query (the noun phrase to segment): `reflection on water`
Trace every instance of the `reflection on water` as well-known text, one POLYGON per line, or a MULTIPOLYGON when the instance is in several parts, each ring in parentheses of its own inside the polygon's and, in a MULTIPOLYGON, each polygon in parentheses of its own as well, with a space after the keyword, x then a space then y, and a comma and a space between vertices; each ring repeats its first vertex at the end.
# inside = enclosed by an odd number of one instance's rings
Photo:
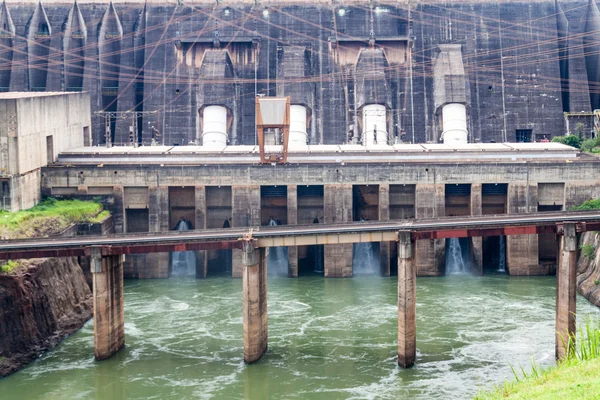
MULTIPOLYGON (((413 369, 401 370, 396 365, 397 315, 396 279, 376 277, 333 279, 310 277, 296 279, 269 277, 269 353, 258 363, 247 367, 242 361, 241 281, 228 278, 131 281, 126 282, 126 348, 111 359, 101 362, 93 361, 93 324, 89 323, 55 350, 47 354, 24 370, 0 381, 1 399, 125 399, 241 398, 250 399, 281 398, 342 399, 350 398, 379 399, 465 399, 475 394, 480 387, 487 387, 511 377, 509 363, 527 365, 533 360, 542 365, 552 365, 554 356, 554 327, 555 281, 553 277, 528 278, 452 276, 418 279, 417 318, 418 327, 417 364, 413 369)), ((579 315, 599 311, 578 297, 579 315)))

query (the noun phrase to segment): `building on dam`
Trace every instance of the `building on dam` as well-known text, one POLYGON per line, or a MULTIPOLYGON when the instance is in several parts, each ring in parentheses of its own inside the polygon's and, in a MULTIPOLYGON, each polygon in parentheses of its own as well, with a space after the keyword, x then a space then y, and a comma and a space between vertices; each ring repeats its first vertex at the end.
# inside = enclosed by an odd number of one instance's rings
MULTIPOLYGON (((101 199, 112 212, 116 232, 153 232, 185 228, 257 227, 272 224, 306 224, 566 210, 600 194, 599 158, 548 140, 568 132, 586 138, 594 135, 594 110, 600 109, 600 13, 595 1, 465 1, 443 4, 404 1, 388 2, 203 1, 157 2, 57 2, 4 2, 0 8, 1 30, 0 91, 38 91, 87 92, 91 104, 91 140, 62 150, 40 173, 42 195, 101 199), (287 163, 258 163, 265 146, 278 152, 282 143, 276 129, 264 128, 264 146, 258 146, 257 98, 290 97, 287 163)), ((475 275, 503 258, 507 272, 514 275, 552 274, 557 264, 556 237, 552 234, 464 239, 459 243, 442 240, 419 240, 416 246, 418 275, 431 276, 446 274, 445 259, 457 249, 475 275)), ((356 245, 291 246, 283 253, 286 275, 297 276, 314 271, 314 264, 322 264, 325 277, 343 277, 355 274, 356 245)), ((198 251, 194 258, 196 277, 224 273, 241 276, 241 250, 198 251)), ((173 262, 169 254, 128 256, 125 271, 127 277, 150 278, 170 276, 173 262)), ((381 275, 392 275, 397 267, 396 243, 378 243, 371 248, 381 275)))

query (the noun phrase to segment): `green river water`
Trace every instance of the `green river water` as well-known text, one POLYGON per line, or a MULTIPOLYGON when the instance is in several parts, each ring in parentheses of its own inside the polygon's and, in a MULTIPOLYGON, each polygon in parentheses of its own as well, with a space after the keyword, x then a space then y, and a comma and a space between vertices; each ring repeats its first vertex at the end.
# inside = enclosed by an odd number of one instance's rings
MULTIPOLYGON (((281 278, 269 277, 268 309, 269 315, 269 352, 259 363, 248 366, 242 362, 242 329, 241 280, 222 277, 203 280, 185 279, 125 281, 126 348, 108 361, 95 362, 93 356, 93 321, 23 370, 0 381, 1 400, 24 399, 186 399, 190 398, 259 399, 469 399, 481 388, 489 388, 512 376, 509 364, 529 366, 532 359, 543 366, 554 363, 555 277, 510 277, 498 275, 484 277, 456 276, 437 278, 419 278, 417 284, 417 365, 403 371, 396 366, 397 332, 397 278, 359 277, 347 279, 325 279, 321 277, 281 278)), ((579 317, 599 311, 580 297, 577 304, 579 317)))

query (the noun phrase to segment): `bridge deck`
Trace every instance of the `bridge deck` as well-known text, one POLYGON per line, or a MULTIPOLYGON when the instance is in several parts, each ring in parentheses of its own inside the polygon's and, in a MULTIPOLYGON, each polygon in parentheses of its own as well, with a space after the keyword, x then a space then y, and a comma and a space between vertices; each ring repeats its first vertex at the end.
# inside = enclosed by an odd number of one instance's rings
POLYGON ((560 233, 560 225, 564 222, 577 222, 579 232, 594 230, 600 230, 600 210, 580 212, 559 212, 506 215, 491 215, 472 217, 449 217, 424 220, 376 221, 357 222, 329 225, 322 224, 264 227, 256 227, 204 230, 125 234, 102 236, 63 237, 4 241, 0 242, 0 259, 83 256, 89 255, 89 249, 94 246, 101 246, 103 254, 127 254, 241 248, 243 237, 256 239, 256 247, 288 246, 368 242, 395 241, 399 231, 410 231, 413 239, 424 239, 531 234, 550 232, 560 233))

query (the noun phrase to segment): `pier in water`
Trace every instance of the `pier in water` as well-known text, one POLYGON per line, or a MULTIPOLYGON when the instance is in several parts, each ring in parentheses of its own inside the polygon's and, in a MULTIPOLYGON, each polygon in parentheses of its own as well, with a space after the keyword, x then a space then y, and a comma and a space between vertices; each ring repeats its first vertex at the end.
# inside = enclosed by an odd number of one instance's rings
MULTIPOLYGON (((141 399, 228 398, 260 399, 273 398, 348 399, 469 399, 481 388, 489 388, 512 376, 510 365, 529 366, 532 360, 543 366, 554 364, 555 296, 555 277, 510 277, 502 274, 480 277, 465 275, 417 279, 417 365, 404 371, 397 366, 397 278, 359 277, 344 279, 327 279, 317 276, 294 279, 270 276, 268 298, 269 322, 269 352, 259 363, 247 366, 242 361, 242 332, 241 281, 223 277, 204 280, 186 279, 125 281, 126 348, 108 360, 96 363, 93 356, 93 321, 22 371, 0 381, 0 392, 5 399, 141 399)), ((578 317, 600 311, 578 296, 578 317)))

